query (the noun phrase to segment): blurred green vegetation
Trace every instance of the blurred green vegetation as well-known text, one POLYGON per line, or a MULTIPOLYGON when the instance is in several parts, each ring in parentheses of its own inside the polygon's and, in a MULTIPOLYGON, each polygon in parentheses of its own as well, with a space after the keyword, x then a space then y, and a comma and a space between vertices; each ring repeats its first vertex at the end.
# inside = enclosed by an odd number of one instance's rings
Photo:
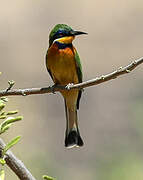
POLYGON ((126 157, 125 155, 121 156, 113 157, 115 158, 111 159, 102 165, 102 167, 97 170, 99 170, 98 173, 99 174, 98 179, 101 180, 105 179, 108 180, 115 180, 113 179, 120 180, 142 180, 143 178, 143 170, 142 172, 143 166, 143 159, 138 156, 135 154, 126 154, 126 157))
MULTIPOLYGON (((5 108, 7 101, 8 103, 8 98, 4 97, 1 97, 0 100, 0 121, 1 119, 0 128, 0 135, 8 131, 11 126, 11 125, 15 124, 15 122, 22 120, 22 116, 18 116, 14 117, 13 115, 17 115, 18 111, 19 110, 11 111, 6 112, 4 108, 5 108)), ((5 172, 4 168, 6 165, 5 157, 8 150, 10 149, 19 142, 20 138, 20 136, 16 136, 18 137, 15 137, 7 143, 6 143, 5 147, 2 148, 0 154, 1 154, 0 157, 0 178, 1 180, 5 180, 5 172)))

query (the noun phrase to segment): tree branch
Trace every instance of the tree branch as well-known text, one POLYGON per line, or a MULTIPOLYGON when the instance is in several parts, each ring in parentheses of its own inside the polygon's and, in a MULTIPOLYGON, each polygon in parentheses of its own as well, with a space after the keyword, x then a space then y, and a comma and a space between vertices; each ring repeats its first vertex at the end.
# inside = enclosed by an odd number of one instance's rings
MULTIPOLYGON (((20 180, 36 180, 24 165, 20 160, 16 157, 15 156, 9 149, 6 154, 8 154, 5 157, 6 164, 7 164, 14 173, 18 176, 20 180)), ((1 138, 0 139, 0 148, 1 152, 2 150, 5 146, 5 144, 1 138)))
MULTIPOLYGON (((2 90, 0 92, 0 97, 5 96, 20 95, 24 96, 27 95, 38 94, 42 94, 60 91, 61 90, 80 89, 92 86, 97 85, 110 80, 113 79, 114 79, 121 75, 126 74, 130 72, 143 62, 143 57, 139 59, 134 61, 130 64, 124 67, 121 67, 114 71, 108 74, 104 75, 101 76, 94 79, 89 80, 85 82, 77 84, 70 84, 66 86, 58 86, 60 85, 49 87, 41 88, 37 88, 19 89, 14 89, 12 91, 10 87, 10 89, 2 90)), ((14 154, 10 151, 8 149, 6 157, 5 155, 5 159, 6 163, 11 169, 19 178, 21 180, 36 180, 24 165, 20 160, 16 158, 14 154)), ((1 155, 1 151, 5 146, 5 144, 1 138, 0 141, 0 153, 1 155)))
POLYGON ((128 65, 124 67, 121 67, 114 71, 108 74, 97 77, 94 79, 89 80, 78 84, 70 84, 66 86, 60 86, 58 85, 50 87, 39 88, 35 88, 19 89, 15 89, 7 91, 8 90, 1 90, 0 93, 0 97, 4 96, 21 95, 23 96, 35 94, 43 94, 47 93, 56 92, 64 89, 65 90, 76 89, 80 89, 92 86, 97 85, 110 80, 113 79, 114 79, 121 75, 126 74, 130 72, 143 62, 143 57, 134 61, 128 65))

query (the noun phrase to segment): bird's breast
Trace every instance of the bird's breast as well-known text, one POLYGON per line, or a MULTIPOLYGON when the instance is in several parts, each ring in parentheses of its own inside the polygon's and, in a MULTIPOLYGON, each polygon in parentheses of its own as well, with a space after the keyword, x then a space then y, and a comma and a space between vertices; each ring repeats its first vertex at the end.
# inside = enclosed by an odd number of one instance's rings
POLYGON ((50 47, 47 54, 47 65, 51 72, 54 79, 55 83, 62 84, 64 85, 70 83, 78 83, 78 79, 76 67, 75 56, 73 48, 67 47, 63 49, 58 49, 57 45, 55 44, 50 47))

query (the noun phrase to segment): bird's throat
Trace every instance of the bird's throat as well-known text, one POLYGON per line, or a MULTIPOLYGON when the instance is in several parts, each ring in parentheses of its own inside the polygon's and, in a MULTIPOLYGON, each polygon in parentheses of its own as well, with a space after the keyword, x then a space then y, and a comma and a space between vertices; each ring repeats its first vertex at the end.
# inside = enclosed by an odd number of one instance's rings
POLYGON ((54 42, 57 42, 67 44, 71 44, 75 37, 73 36, 65 36, 67 37, 62 37, 54 40, 54 42))

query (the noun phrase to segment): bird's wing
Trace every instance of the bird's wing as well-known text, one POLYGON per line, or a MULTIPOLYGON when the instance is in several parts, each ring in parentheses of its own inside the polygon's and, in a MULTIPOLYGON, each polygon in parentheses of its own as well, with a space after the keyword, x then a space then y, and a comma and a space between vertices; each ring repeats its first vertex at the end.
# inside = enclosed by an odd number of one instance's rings
POLYGON ((80 62, 80 58, 76 50, 75 51, 75 58, 77 71, 79 82, 80 84, 82 81, 82 67, 80 62))
MULTIPOLYGON (((82 67, 80 62, 80 58, 76 50, 75 51, 75 59, 76 63, 77 73, 79 81, 80 84, 82 81, 82 75, 83 77, 82 72, 82 67)), ((79 104, 82 92, 82 90, 79 90, 79 92, 77 102, 77 109, 79 109, 79 104)))

